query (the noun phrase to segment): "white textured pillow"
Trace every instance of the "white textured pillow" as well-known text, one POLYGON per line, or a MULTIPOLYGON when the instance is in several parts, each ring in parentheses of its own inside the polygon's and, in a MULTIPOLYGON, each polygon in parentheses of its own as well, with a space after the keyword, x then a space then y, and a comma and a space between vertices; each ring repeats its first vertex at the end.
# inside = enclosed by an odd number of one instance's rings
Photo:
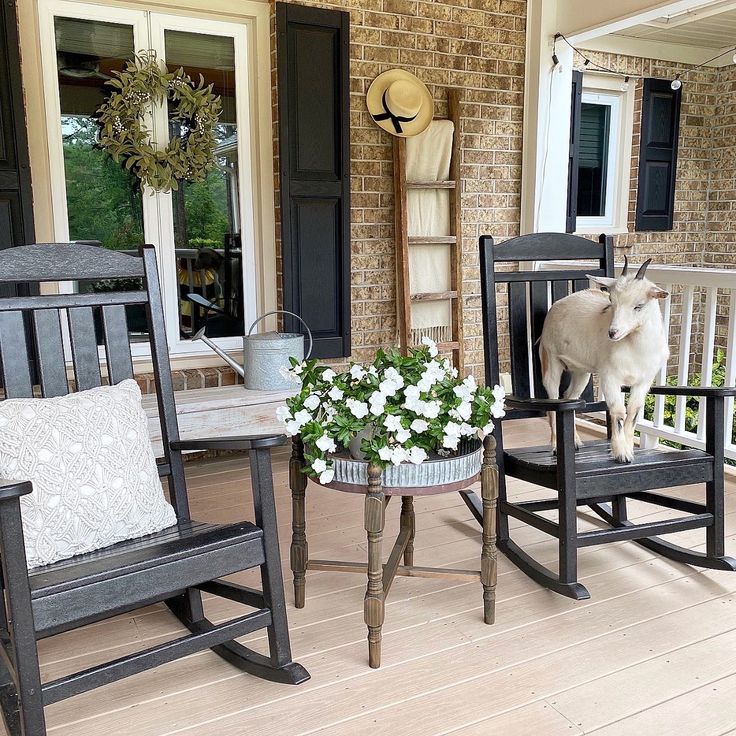
POLYGON ((140 389, 134 380, 128 379, 115 386, 105 386, 64 396, 45 399, 11 399, 0 401, 0 477, 33 482, 33 492, 21 498, 21 509, 28 567, 32 568, 158 531, 176 523, 175 512, 164 496, 148 434, 147 419, 141 405, 140 389))

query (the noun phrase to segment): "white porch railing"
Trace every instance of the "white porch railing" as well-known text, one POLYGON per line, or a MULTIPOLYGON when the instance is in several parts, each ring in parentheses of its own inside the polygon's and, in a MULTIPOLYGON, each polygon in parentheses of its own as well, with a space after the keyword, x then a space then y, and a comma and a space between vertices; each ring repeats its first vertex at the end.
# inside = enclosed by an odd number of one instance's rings
MULTIPOLYGON (((674 294, 663 304, 663 321, 672 345, 676 342, 673 338, 679 333, 679 346, 676 350, 677 362, 677 384, 686 385, 693 374, 700 373, 700 386, 713 386, 713 365, 717 349, 723 349, 725 353, 725 386, 736 385, 736 270, 730 269, 665 266, 651 265, 646 276, 674 294), (673 298, 680 293, 680 315, 672 315, 673 298), (725 332, 716 330, 719 324, 727 326, 725 332), (699 310, 695 311, 697 297, 699 310)), ((677 397, 672 422, 665 419, 665 396, 656 396, 652 420, 641 419, 638 426, 644 446, 650 446, 663 439, 702 449, 705 445, 705 400, 699 400, 697 431, 686 430, 686 397, 677 397)), ((734 398, 728 398, 726 404, 725 421, 726 457, 736 461, 736 444, 733 437, 734 398)), ((666 367, 660 372, 657 383, 664 384, 667 377, 666 367)))
MULTIPOLYGON (((646 276, 673 294, 663 304, 663 319, 672 351, 671 366, 676 362, 677 385, 686 385, 692 376, 699 372, 701 386, 713 386, 713 363, 719 348, 725 352, 725 386, 736 386, 736 269, 685 267, 666 265, 650 265, 646 276)), ((652 420, 641 419, 637 425, 643 446, 653 447, 661 439, 700 449, 705 448, 705 400, 699 401, 697 431, 686 429, 686 397, 676 397, 674 415, 666 417, 666 397, 656 395, 652 420)), ((736 446, 733 435, 734 398, 729 398, 726 403, 725 422, 725 456, 736 462, 736 446)), ((547 262, 541 265, 543 269, 577 268, 579 264, 547 262)), ((668 373, 665 366, 654 383, 665 385, 668 373)))

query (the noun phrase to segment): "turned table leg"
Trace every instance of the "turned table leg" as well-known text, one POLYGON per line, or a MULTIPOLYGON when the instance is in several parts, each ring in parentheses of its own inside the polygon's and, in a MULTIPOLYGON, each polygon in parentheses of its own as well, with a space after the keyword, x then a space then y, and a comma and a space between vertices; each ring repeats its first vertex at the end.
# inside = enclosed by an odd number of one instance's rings
POLYGON ((292 454, 289 464, 289 474, 292 497, 292 538, 290 550, 290 564, 293 576, 295 603, 295 608, 303 608, 305 604, 305 576, 308 558, 308 547, 306 535, 305 502, 305 492, 307 484, 307 477, 302 471, 304 464, 303 444, 299 438, 294 438, 292 444, 292 454))
POLYGON ((490 435, 484 439, 484 449, 481 473, 481 491, 483 511, 483 521, 481 567, 481 580, 483 587, 484 613, 484 620, 486 624, 493 624, 495 620, 495 611, 497 572, 496 528, 497 521, 498 471, 496 464, 496 442, 494 436, 490 435))
POLYGON ((402 505, 400 519, 400 529, 408 528, 410 532, 409 538, 404 553, 404 566, 411 566, 415 563, 413 561, 415 528, 415 514, 412 496, 402 496, 402 505))
POLYGON ((384 599, 382 555, 382 539, 385 517, 384 493, 381 484, 381 467, 371 463, 368 467, 368 487, 365 499, 365 526, 368 542, 368 580, 364 603, 364 618, 368 628, 369 664, 371 668, 379 668, 381 663, 381 631, 384 619, 384 599))

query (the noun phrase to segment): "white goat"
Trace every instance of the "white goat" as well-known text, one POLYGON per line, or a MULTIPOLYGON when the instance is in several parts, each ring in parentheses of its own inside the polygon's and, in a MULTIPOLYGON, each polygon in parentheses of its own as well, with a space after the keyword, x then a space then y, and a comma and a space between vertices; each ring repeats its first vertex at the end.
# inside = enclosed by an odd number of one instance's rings
MULTIPOLYGON (((543 384, 550 399, 559 399, 561 374, 566 370, 571 374, 571 381, 563 396, 567 399, 579 399, 593 372, 598 375, 601 389, 611 415, 612 427, 611 449, 615 461, 628 463, 633 460, 634 428, 648 391, 657 373, 669 358, 669 352, 658 300, 666 298, 668 293, 644 277, 650 258, 642 265, 634 276, 628 275, 628 260, 619 278, 587 277, 603 288, 582 290, 555 302, 546 317, 539 345, 543 384), (625 405, 622 386, 630 386, 629 405, 625 405)), ((556 446, 555 413, 549 413, 552 447, 556 446)), ((579 448, 581 442, 575 433, 575 447, 579 448)))

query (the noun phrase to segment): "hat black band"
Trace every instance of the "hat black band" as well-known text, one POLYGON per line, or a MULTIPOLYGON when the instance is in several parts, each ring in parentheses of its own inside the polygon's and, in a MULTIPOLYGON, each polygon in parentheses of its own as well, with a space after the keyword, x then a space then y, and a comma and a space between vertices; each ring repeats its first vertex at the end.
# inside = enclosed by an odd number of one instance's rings
POLYGON ((382 97, 382 105, 385 112, 377 114, 372 114, 373 119, 377 122, 379 121, 390 120, 394 127, 396 133, 399 134, 403 133, 401 122, 412 122, 418 115, 418 113, 410 117, 405 117, 394 115, 387 106, 386 99, 386 94, 388 90, 384 90, 382 97))

